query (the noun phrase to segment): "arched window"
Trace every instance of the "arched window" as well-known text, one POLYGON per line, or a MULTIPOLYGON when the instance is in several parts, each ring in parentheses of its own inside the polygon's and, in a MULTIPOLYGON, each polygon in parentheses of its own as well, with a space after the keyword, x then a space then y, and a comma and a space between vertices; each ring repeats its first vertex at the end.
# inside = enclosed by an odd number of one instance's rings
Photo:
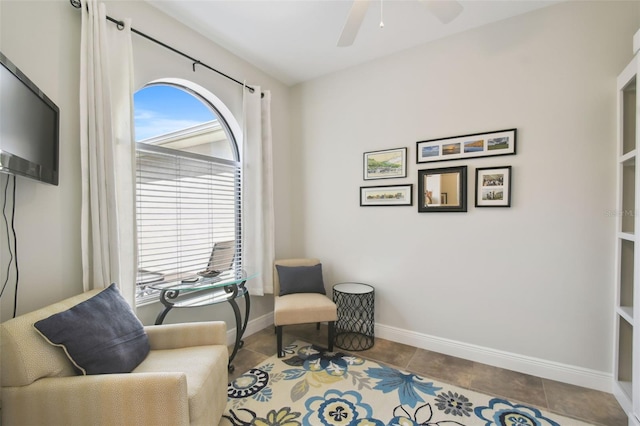
POLYGON ((211 271, 238 271, 241 267, 241 230, 240 226, 241 176, 240 155, 232 127, 237 128, 237 124, 231 115, 214 95, 192 83, 176 80, 165 80, 151 83, 134 94, 136 149, 136 205, 138 266, 136 298, 138 305, 157 298, 153 295, 158 292, 151 287, 163 282, 173 282, 194 279, 211 271))

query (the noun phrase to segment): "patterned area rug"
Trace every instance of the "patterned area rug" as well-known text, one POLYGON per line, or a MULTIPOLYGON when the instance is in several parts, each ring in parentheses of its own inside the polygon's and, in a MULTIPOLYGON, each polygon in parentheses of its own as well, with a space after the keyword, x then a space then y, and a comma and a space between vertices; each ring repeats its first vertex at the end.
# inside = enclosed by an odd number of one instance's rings
POLYGON ((346 425, 353 426, 403 426, 426 425, 434 426, 477 425, 521 426, 588 425, 582 422, 542 411, 536 408, 438 382, 354 356, 335 352, 325 352, 320 348, 298 341, 286 348, 286 357, 278 359, 275 355, 230 383, 228 389, 228 401, 221 425, 298 426, 346 425))

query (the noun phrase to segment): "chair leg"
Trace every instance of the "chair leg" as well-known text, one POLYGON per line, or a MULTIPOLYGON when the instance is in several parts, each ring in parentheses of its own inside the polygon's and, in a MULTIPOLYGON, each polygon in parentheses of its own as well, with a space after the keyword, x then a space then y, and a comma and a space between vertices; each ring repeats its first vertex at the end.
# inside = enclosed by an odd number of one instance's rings
POLYGON ((328 321, 328 350, 329 352, 333 352, 334 346, 334 321, 330 321, 329 323, 328 321))
POLYGON ((282 349, 282 326, 276 326, 277 346, 277 354, 278 358, 280 358, 284 356, 282 349))

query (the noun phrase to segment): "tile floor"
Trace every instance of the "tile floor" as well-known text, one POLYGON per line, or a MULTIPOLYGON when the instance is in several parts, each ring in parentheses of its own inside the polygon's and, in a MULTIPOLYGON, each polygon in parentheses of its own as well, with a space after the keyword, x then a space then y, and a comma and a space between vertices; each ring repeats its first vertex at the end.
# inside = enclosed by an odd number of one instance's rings
MULTIPOLYGON (((627 418, 612 394, 596 391, 470 361, 441 354, 382 339, 376 338, 374 346, 369 350, 357 352, 359 356, 380 362, 420 375, 461 387, 531 405, 555 413, 600 426, 627 426, 627 418)), ((244 347, 239 350, 234 361, 235 371, 228 376, 232 380, 276 353, 276 340, 273 326, 245 338, 244 347)), ((298 339, 326 347, 326 327, 317 332, 314 324, 284 327, 283 342, 284 346, 298 339)))

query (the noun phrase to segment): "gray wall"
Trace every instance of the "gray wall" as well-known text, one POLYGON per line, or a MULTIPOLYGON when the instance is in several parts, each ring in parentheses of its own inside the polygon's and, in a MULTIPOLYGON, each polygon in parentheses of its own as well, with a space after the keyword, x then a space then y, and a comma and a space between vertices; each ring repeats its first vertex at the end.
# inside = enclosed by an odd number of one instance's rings
MULTIPOLYGON (((57 187, 22 178, 16 180, 15 224, 18 241, 19 278, 18 315, 82 292, 80 257, 80 201, 79 96, 79 49, 80 15, 65 1, 38 2, 2 1, 0 6, 0 50, 58 105, 61 114, 60 143, 60 181, 57 187)), ((10 284, 1 299, 1 321, 12 317, 14 290, 10 284)), ((8 260, 5 227, 0 225, 0 250, 3 284, 8 260)), ((0 173, 0 187, 4 191, 7 176, 0 173)), ((14 280, 14 270, 10 282, 14 280)))
MULTIPOLYGON (((613 245, 615 198, 615 77, 631 58, 631 38, 640 25, 639 2, 568 2, 474 30, 289 88, 142 2, 110 2, 108 10, 115 18, 133 17, 133 26, 168 42, 242 80, 273 90, 273 115, 277 257, 313 255, 323 260, 327 285, 351 279, 375 285, 377 336, 606 390, 611 380, 613 331, 613 245), (417 171, 429 165, 415 165, 415 141, 514 127, 518 128, 518 155, 441 163, 436 166, 469 165, 469 212, 452 214, 419 214, 416 207, 361 208, 358 201, 363 152, 405 146, 409 148, 409 177, 380 183, 413 183, 416 192, 417 171), (475 167, 513 165, 513 206, 508 209, 481 209, 472 207, 475 167)), ((81 292, 79 215, 80 205, 78 126, 78 91, 80 14, 65 1, 4 1, 0 1, 0 48, 61 107, 61 180, 58 188, 18 178, 16 216, 21 270, 18 314, 81 292)), ((137 84, 159 77, 189 77, 222 99, 240 121, 241 96, 238 86, 203 70, 194 74, 189 64, 134 36, 137 84)), ((169 322, 219 318, 232 321, 228 306, 170 313, 169 322)), ((271 297, 253 298, 253 319, 268 318, 272 308, 271 297)), ((8 289, 1 302, 1 320, 10 318, 14 289, 8 289)), ((156 304, 138 310, 143 322, 151 323, 160 307, 156 304)), ((0 252, 4 266, 7 261, 5 230, 0 225, 0 252)), ((0 175, 0 189, 7 179, 0 175)))
POLYGON ((354 280, 375 285, 377 335, 422 347, 608 390, 612 361, 613 324, 615 199, 616 76, 632 58, 632 36, 640 26, 640 2, 567 2, 460 34, 299 85, 292 94, 294 140, 298 140, 294 215, 301 252, 323 258, 331 282, 354 280), (468 165, 468 213, 418 213, 416 207, 359 207, 359 186, 413 183, 416 198, 418 169, 468 165), (416 165, 416 141, 517 127, 518 133, 517 155, 416 165), (474 208, 475 167, 513 166, 512 208, 474 208), (408 146, 408 178, 363 181, 363 152, 408 146))
MULTIPOLYGON (((61 108, 60 186, 56 187, 21 178, 17 178, 16 217, 20 270, 20 283, 18 297, 18 314, 25 313, 82 291, 80 248, 80 171, 78 86, 81 12, 71 6, 67 0, 45 1, 4 1, 0 1, 0 49, 61 108)), ((288 175, 289 109, 289 88, 141 1, 123 2, 108 2, 107 13, 117 19, 132 18, 133 27, 157 38, 240 80, 272 91, 274 154, 277 169, 288 175)), ((161 77, 186 78, 206 88, 220 98, 242 125, 242 87, 201 67, 194 74, 189 61, 138 36, 133 35, 136 86, 141 88, 145 83, 161 77)), ((290 252, 289 209, 289 192, 280 185, 275 191, 278 201, 276 209, 279 238, 276 248, 280 254, 290 252)), ((226 304, 213 307, 184 310, 169 314, 166 322, 192 321, 216 318, 228 321, 230 329, 234 324, 231 309, 226 304)), ((272 310, 272 296, 252 298, 252 318, 268 318, 272 310)), ((1 302, 1 320, 12 317, 14 290, 9 285, 1 302)), ((138 308, 138 314, 145 324, 152 324, 161 307, 158 303, 138 308)), ((8 264, 4 224, 0 233, 2 265, 8 264)), ((0 188, 4 189, 7 176, 0 174, 0 188)), ((276 177, 281 181, 286 178, 280 174, 276 177)), ((3 268, 2 279, 7 275, 3 268)))

